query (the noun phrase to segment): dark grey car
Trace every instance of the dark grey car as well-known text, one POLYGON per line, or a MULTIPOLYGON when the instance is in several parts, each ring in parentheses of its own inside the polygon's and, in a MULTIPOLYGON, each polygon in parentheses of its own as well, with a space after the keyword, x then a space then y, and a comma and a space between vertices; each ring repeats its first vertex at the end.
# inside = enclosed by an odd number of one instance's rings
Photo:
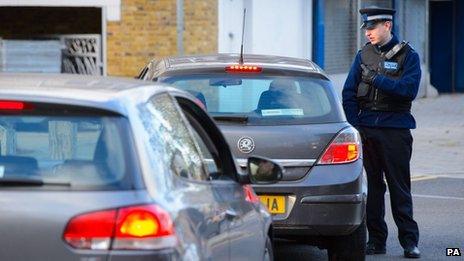
POLYGON ((167 58, 150 62, 142 71, 138 78, 168 83, 194 94, 219 125, 242 168, 246 168, 246 156, 260 154, 271 158, 284 166, 286 171, 281 182, 271 185, 257 185, 253 187, 273 215, 273 229, 275 236, 317 245, 328 249, 329 256, 360 260, 364 258, 365 244, 365 215, 366 189, 362 166, 362 154, 359 133, 346 120, 339 100, 329 79, 319 67, 308 60, 292 58, 260 55, 245 55, 243 64, 239 64, 239 55, 229 54, 220 55, 167 58))
POLYGON ((249 158, 250 175, 239 173, 232 155, 221 133, 207 113, 198 106, 194 97, 176 89, 133 80, 63 75, 50 76, 15 74, 2 74, 0 78, 0 215, 0 260, 135 260, 229 260, 234 259, 272 260, 272 248, 270 237, 271 218, 249 185, 243 185, 250 182, 276 182, 281 174, 281 167, 265 159, 249 158), (204 158, 210 159, 206 165, 204 158))

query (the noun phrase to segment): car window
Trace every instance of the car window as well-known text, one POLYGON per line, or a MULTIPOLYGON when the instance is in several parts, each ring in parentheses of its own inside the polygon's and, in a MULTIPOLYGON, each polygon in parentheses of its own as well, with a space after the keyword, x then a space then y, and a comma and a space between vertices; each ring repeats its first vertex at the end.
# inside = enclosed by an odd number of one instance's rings
POLYGON ((216 160, 214 159, 212 154, 210 150, 196 129, 192 129, 193 137, 197 144, 199 145, 200 151, 204 160, 204 162, 207 168, 208 174, 209 172, 210 179, 214 179, 211 177, 211 173, 218 173, 219 169, 217 165, 216 160))
MULTIPOLYGON (((55 111, 54 115, 0 115, 0 179, 40 180, 47 184, 59 183, 69 185, 69 189, 81 190, 104 189, 129 189, 134 188, 130 178, 135 171, 132 167, 134 163, 133 156, 126 153, 131 145, 127 133, 128 123, 125 118, 117 116, 58 116, 55 111)), ((43 189, 51 188, 44 185, 43 189)))
POLYGON ((200 147, 193 137, 188 123, 184 118, 179 108, 173 98, 169 95, 165 93, 153 97, 146 103, 139 106, 140 115, 143 120, 144 127, 150 138, 150 148, 163 158, 162 162, 167 162, 169 166, 170 171, 176 175, 185 178, 195 180, 209 180, 208 175, 200 147))
POLYGON ((208 174, 209 180, 234 180, 230 175, 232 173, 224 173, 224 168, 219 158, 219 154, 217 146, 208 134, 206 130, 198 120, 198 119, 193 116, 187 112, 184 111, 185 114, 189 123, 192 127, 192 132, 195 142, 199 145, 200 151, 204 160, 208 174))
POLYGON ((331 89, 331 83, 327 80, 308 77, 259 76, 222 74, 193 75, 178 75, 161 80, 172 84, 179 88, 189 92, 201 101, 212 116, 246 116, 248 125, 325 123, 340 121, 339 107, 331 89))

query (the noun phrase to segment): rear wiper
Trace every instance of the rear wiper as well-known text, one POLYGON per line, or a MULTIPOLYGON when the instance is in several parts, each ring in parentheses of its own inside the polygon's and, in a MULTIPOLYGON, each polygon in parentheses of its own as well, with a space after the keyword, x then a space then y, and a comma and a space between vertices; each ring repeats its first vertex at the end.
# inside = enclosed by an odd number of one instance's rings
POLYGON ((44 182, 43 180, 39 179, 24 178, 18 177, 10 177, 8 178, 0 178, 0 187, 4 187, 25 186, 71 186, 71 183, 67 182, 44 182))
POLYGON ((211 116, 217 121, 228 122, 234 122, 247 123, 248 121, 248 116, 244 115, 215 115, 211 116))

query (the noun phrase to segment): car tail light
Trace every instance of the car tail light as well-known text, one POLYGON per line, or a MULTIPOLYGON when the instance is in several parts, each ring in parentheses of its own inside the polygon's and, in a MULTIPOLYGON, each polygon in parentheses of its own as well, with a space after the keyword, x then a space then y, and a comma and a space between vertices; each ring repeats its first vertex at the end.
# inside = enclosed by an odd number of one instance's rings
POLYGON ((155 205, 148 205, 146 206, 141 206, 124 208, 119 210, 116 224, 115 237, 113 244, 113 249, 157 249, 176 246, 177 240, 175 236, 173 224, 168 212, 155 205))
POLYGON ((225 69, 226 72, 231 73, 258 73, 262 72, 262 67, 250 65, 230 65, 232 66, 227 66, 225 69))
POLYGON ((146 249, 160 249, 164 248, 175 247, 177 242, 172 221, 168 213, 157 205, 140 205, 108 210, 86 213, 75 217, 70 220, 64 232, 64 240, 73 247, 79 249, 96 249, 100 250, 119 249, 133 250, 146 249))
POLYGON ((14 101, 0 100, 0 110, 18 111, 21 110, 31 109, 33 108, 32 104, 24 102, 18 101, 14 101))
POLYGON ((81 249, 109 249, 114 229, 114 221, 116 218, 116 210, 108 210, 106 211, 101 211, 84 214, 73 218, 68 224, 65 230, 64 237, 65 241, 73 247, 81 249))
POLYGON ((243 185, 243 189, 245 194, 245 197, 246 201, 253 203, 260 203, 260 199, 259 198, 256 194, 253 189, 250 185, 243 185))
POLYGON ((361 156, 362 150, 361 146, 360 137, 358 131, 352 127, 349 127, 339 133, 336 137, 325 150, 322 156, 319 160, 318 164, 339 164, 352 162, 357 160, 361 156))

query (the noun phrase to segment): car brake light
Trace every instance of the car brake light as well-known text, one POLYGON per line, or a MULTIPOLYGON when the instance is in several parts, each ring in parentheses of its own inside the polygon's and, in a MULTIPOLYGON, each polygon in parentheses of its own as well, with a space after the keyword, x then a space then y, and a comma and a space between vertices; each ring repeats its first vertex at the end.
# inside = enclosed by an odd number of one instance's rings
POLYGON ((72 218, 65 229, 64 236, 65 241, 74 248, 85 249, 97 249, 101 250, 105 249, 109 249, 114 229, 114 221, 116 218, 116 210, 108 210, 106 211, 101 211, 88 213, 72 218))
POLYGON ((0 110, 8 110, 15 111, 20 110, 31 109, 33 108, 32 104, 19 101, 12 101, 0 100, 0 110))
POLYGON ((225 68, 225 71, 229 73, 258 73, 262 72, 262 67, 250 65, 230 65, 225 68))
POLYGON ((253 203, 260 203, 260 199, 259 198, 256 194, 253 189, 250 185, 243 185, 243 189, 245 194, 245 197, 246 201, 253 203))
POLYGON ((118 249, 134 250, 147 249, 160 249, 164 248, 175 247, 177 243, 173 224, 168 212, 155 205, 142 205, 138 206, 133 206, 116 209, 86 213, 73 218, 69 222, 64 233, 64 240, 73 247, 79 249, 97 249, 101 250, 118 249))
POLYGON ((361 146, 360 137, 358 131, 352 127, 349 127, 339 133, 326 149, 323 154, 318 163, 319 164, 339 164, 353 162, 357 160, 361 156, 362 150, 361 146))

